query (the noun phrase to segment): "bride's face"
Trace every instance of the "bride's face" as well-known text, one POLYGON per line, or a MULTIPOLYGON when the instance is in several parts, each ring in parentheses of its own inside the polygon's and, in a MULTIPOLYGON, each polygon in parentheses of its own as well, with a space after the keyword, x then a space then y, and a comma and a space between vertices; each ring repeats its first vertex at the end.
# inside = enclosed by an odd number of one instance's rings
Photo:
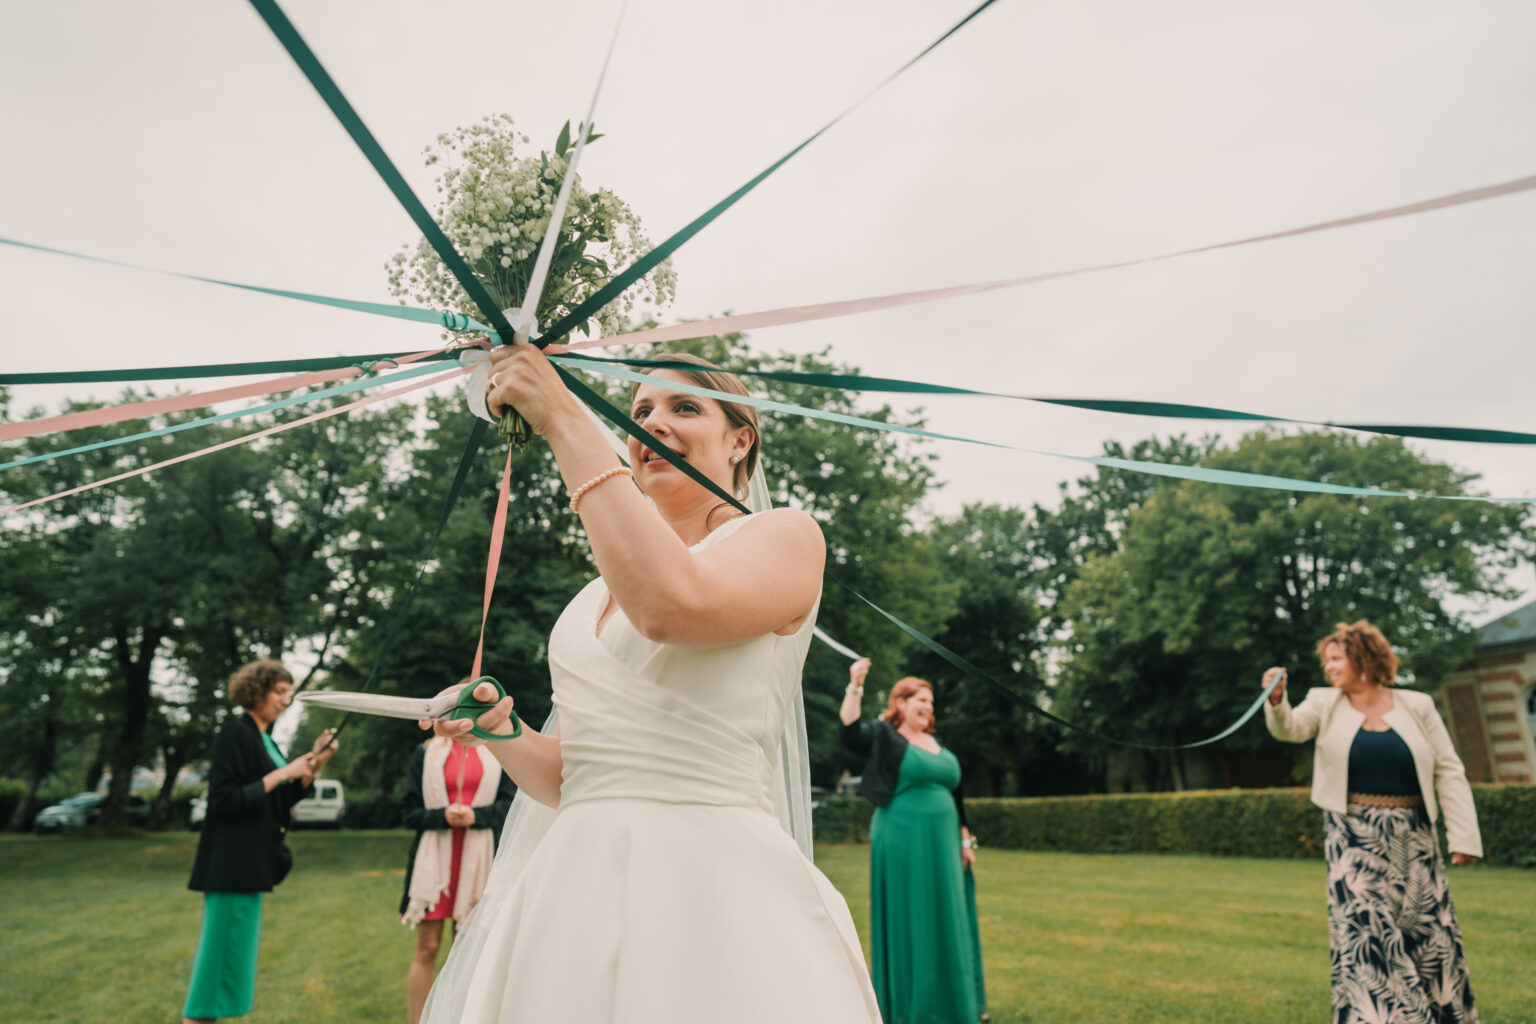
MULTIPOLYGON (((732 455, 745 457, 751 445, 752 428, 731 426, 716 400, 666 389, 666 381, 691 383, 687 377, 674 371, 661 370, 647 375, 651 380, 637 387, 629 415, 673 451, 729 493, 732 489, 733 470, 732 455)), ((628 442, 632 468, 640 488, 657 503, 697 498, 698 485, 633 437, 628 442)))

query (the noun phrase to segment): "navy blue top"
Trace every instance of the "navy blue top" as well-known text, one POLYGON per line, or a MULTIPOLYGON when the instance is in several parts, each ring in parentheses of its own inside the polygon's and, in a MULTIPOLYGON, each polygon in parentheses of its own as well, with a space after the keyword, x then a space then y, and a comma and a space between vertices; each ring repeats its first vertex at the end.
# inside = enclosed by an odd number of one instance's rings
POLYGON ((1411 751, 1403 739, 1393 730, 1371 731, 1360 728, 1352 744, 1349 755, 1348 791, 1357 793, 1387 796, 1422 796, 1411 751))

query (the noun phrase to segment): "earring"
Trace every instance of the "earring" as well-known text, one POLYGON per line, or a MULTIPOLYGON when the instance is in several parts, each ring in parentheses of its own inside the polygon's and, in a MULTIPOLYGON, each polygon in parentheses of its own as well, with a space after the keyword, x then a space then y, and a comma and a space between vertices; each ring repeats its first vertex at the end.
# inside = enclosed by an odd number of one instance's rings
POLYGON ((739 454, 733 454, 730 459, 732 465, 740 463, 742 456, 739 454))

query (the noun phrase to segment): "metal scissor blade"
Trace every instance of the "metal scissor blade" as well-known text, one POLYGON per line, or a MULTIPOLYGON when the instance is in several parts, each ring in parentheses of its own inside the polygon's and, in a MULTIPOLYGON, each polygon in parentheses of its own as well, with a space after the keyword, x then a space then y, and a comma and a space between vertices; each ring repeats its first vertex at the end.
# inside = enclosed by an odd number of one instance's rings
POLYGON ((311 705, 364 714, 410 720, 437 719, 453 708, 457 694, 450 694, 435 698, 414 698, 353 692, 329 691, 300 693, 297 698, 311 705))

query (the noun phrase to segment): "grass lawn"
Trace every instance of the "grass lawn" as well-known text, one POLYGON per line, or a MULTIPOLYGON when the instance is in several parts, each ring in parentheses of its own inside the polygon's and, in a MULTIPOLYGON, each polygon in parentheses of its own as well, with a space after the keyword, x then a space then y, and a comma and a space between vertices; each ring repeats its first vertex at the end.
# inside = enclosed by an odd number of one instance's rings
MULTIPOLYGON (((1328 1019, 1327 939, 1321 863, 1189 857, 1036 854, 988 849, 979 867, 978 889, 990 1001, 996 1022, 1296 1022, 1328 1019)), ((184 888, 196 840, 191 833, 162 833, 133 838, 0 836, 0 964, 0 1022, 164 1022, 177 1020, 200 922, 201 900, 184 888)), ((295 834, 296 870, 266 902, 254 1024, 285 1022, 377 1022, 403 1019, 405 970, 414 939, 395 919, 408 833, 345 832, 295 834)), ((1536 1023, 1536 872, 1482 867, 1451 873, 1483 1024, 1536 1023)), ((860 928, 867 926, 867 847, 820 847, 817 862, 847 898, 860 928)))

